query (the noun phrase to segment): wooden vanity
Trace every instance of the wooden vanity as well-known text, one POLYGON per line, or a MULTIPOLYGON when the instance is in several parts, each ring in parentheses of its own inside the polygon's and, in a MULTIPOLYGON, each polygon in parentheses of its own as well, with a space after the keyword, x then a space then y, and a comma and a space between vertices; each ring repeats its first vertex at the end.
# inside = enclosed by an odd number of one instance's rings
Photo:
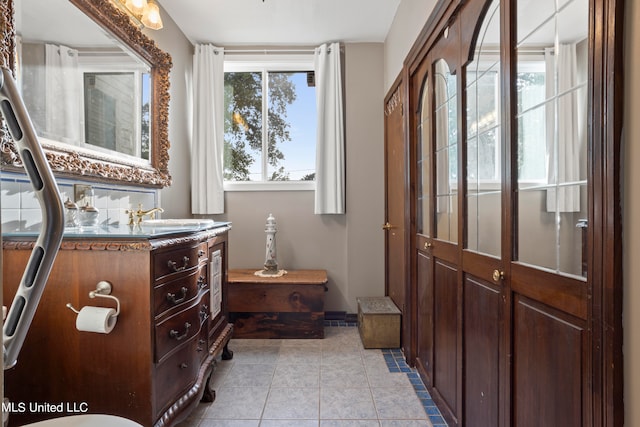
MULTIPOLYGON (((146 426, 171 426, 187 417, 202 398, 211 401, 216 395, 208 385, 218 359, 233 357, 227 346, 233 327, 228 321, 226 297, 227 286, 228 222, 212 228, 194 231, 161 229, 127 235, 126 229, 102 234, 98 232, 95 237, 65 235, 46 288, 16 366, 5 372, 5 397, 9 398, 18 410, 23 403, 25 411, 15 410, 9 416, 10 426, 82 412, 112 414, 128 418, 146 426), (80 311, 83 306, 116 307, 111 299, 88 297, 100 280, 112 284, 112 295, 120 299, 121 311, 114 329, 108 334, 76 330, 76 313, 67 307, 67 302, 80 311), (32 411, 30 405, 37 403, 57 405, 64 411, 32 411)), ((4 302, 9 305, 15 293, 32 248, 35 238, 4 234, 3 239, 3 260, 4 302)))

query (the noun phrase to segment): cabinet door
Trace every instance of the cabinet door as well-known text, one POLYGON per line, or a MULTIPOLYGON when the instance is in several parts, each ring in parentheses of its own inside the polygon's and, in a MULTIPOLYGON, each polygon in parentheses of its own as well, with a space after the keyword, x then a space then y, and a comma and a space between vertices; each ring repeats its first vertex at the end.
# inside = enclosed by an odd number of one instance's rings
POLYGON ((208 271, 208 280, 210 291, 210 301, 209 306, 210 314, 210 318, 208 322, 209 336, 209 349, 213 346, 228 325, 227 286, 227 270, 228 272, 227 249, 228 241, 226 234, 222 236, 217 236, 209 241, 209 254, 207 267, 208 271))
POLYGON ((580 426, 589 424, 590 402, 583 397, 590 395, 592 381, 583 374, 592 370, 591 359, 587 344, 590 340, 588 307, 590 281, 582 265, 582 229, 576 225, 589 223, 588 189, 590 177, 588 170, 587 86, 589 63, 589 0, 559 1, 541 0, 536 2, 518 1, 516 13, 516 59, 515 128, 516 132, 512 147, 518 159, 513 175, 513 204, 512 224, 514 248, 511 259, 510 274, 511 301, 513 312, 513 415, 517 425, 553 425, 580 426))
POLYGON ((419 52, 409 65, 411 216, 411 294, 414 298, 416 365, 449 425, 489 426, 528 425, 599 425, 604 417, 612 425, 619 425, 621 373, 619 274, 614 267, 619 260, 619 207, 617 178, 618 140, 610 136, 620 130, 618 121, 608 121, 607 114, 615 115, 616 85, 608 85, 608 69, 605 45, 619 52, 618 44, 604 35, 605 11, 617 10, 617 3, 594 0, 474 0, 447 5, 419 52), (612 110, 602 99, 608 93, 612 110))

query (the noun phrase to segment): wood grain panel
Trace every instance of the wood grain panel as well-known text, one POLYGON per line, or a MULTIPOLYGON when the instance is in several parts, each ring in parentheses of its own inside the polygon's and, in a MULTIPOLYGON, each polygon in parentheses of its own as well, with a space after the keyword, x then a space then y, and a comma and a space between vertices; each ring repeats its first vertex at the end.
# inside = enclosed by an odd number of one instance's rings
POLYGON ((256 338, 267 339, 278 338, 282 339, 295 338, 324 338, 324 312, 291 313, 281 312, 244 313, 240 312, 232 312, 230 315, 230 320, 234 325, 234 338, 256 338))
MULTIPOLYGON (((152 391, 150 362, 152 358, 150 342, 152 324, 149 292, 150 268, 132 268, 132 266, 149 266, 151 254, 147 251, 133 252, 85 251, 72 250, 59 252, 16 366, 5 372, 5 395, 15 402, 60 402, 86 402, 91 413, 119 414, 144 425, 153 424, 153 412, 150 399, 139 399, 138 396, 150 396, 152 391), (113 295, 120 299, 121 313, 112 332, 108 335, 78 331, 75 326, 76 314, 64 306, 69 302, 78 309, 86 305, 112 307, 112 301, 92 300, 87 294, 94 289, 99 280, 109 281, 113 286, 113 295), (118 349, 120 359, 128 362, 113 365, 113 349, 118 349)), ((3 257, 4 302, 9 304, 16 290, 30 251, 5 251, 3 257)), ((11 425, 20 425, 52 416, 47 413, 25 413, 11 413, 11 425)))
MULTIPOLYGON (((391 95, 386 99, 385 118, 385 202, 386 220, 392 227, 385 231, 385 260, 386 264, 385 275, 386 293, 402 312, 403 316, 407 315, 406 286, 406 259, 405 214, 406 201, 405 194, 406 160, 404 142, 404 86, 400 79, 391 95)), ((403 341, 408 341, 408 330, 403 336, 403 341)))
POLYGON ((324 295, 325 291, 323 285, 296 284, 295 285, 269 284, 233 283, 229 285, 229 311, 235 312, 324 312, 324 295))
POLYGON ((585 332, 580 320, 572 318, 549 307, 520 296, 516 296, 514 306, 514 346, 513 409, 514 425, 521 427, 554 426, 579 427, 583 425, 582 395, 583 391, 582 376, 585 349, 583 336, 585 332))
POLYGON ((416 328, 417 338, 417 363, 424 380, 427 384, 432 384, 433 372, 433 321, 434 297, 433 282, 431 264, 431 258, 424 253, 418 251, 417 292, 417 300, 418 320, 416 328))
POLYGON ((458 304, 457 269, 453 266, 436 259, 435 262, 434 295, 434 386, 444 401, 452 415, 456 414, 457 396, 457 383, 458 375, 457 368, 458 346, 458 317, 457 310, 458 304))
POLYGON ((534 268, 518 263, 512 263, 511 269, 512 281, 512 287, 514 291, 564 311, 582 319, 586 319, 587 315, 587 294, 588 286, 586 282, 582 280, 560 275, 534 268))
POLYGON ((326 270, 288 270, 287 273, 280 277, 263 277, 255 275, 255 272, 260 269, 237 269, 229 270, 228 275, 228 279, 229 283, 252 283, 275 284, 287 285, 290 284, 326 284, 328 280, 326 270))
POLYGON ((494 285, 467 275, 465 279, 464 298, 464 336, 465 350, 464 365, 465 379, 464 396, 465 402, 464 418, 466 427, 484 426, 489 427, 498 425, 499 391, 499 353, 501 306, 500 291, 494 285))

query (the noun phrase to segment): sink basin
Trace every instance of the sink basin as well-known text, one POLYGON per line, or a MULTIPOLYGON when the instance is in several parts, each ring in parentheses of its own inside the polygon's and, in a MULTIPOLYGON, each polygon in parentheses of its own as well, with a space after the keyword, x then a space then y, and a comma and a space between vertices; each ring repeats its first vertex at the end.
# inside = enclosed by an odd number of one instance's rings
POLYGON ((141 224, 144 226, 161 227, 191 227, 206 228, 214 226, 214 220, 208 219, 150 219, 148 220, 143 220, 141 224))

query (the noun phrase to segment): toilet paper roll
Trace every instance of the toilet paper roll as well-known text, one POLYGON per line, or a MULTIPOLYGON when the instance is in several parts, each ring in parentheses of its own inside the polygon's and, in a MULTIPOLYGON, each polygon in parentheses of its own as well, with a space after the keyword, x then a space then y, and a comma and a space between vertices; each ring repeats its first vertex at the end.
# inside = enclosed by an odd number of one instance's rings
POLYGON ((76 319, 76 328, 80 331, 102 333, 109 334, 113 329, 117 320, 117 316, 115 316, 116 310, 112 308, 85 306, 80 311, 76 319))

